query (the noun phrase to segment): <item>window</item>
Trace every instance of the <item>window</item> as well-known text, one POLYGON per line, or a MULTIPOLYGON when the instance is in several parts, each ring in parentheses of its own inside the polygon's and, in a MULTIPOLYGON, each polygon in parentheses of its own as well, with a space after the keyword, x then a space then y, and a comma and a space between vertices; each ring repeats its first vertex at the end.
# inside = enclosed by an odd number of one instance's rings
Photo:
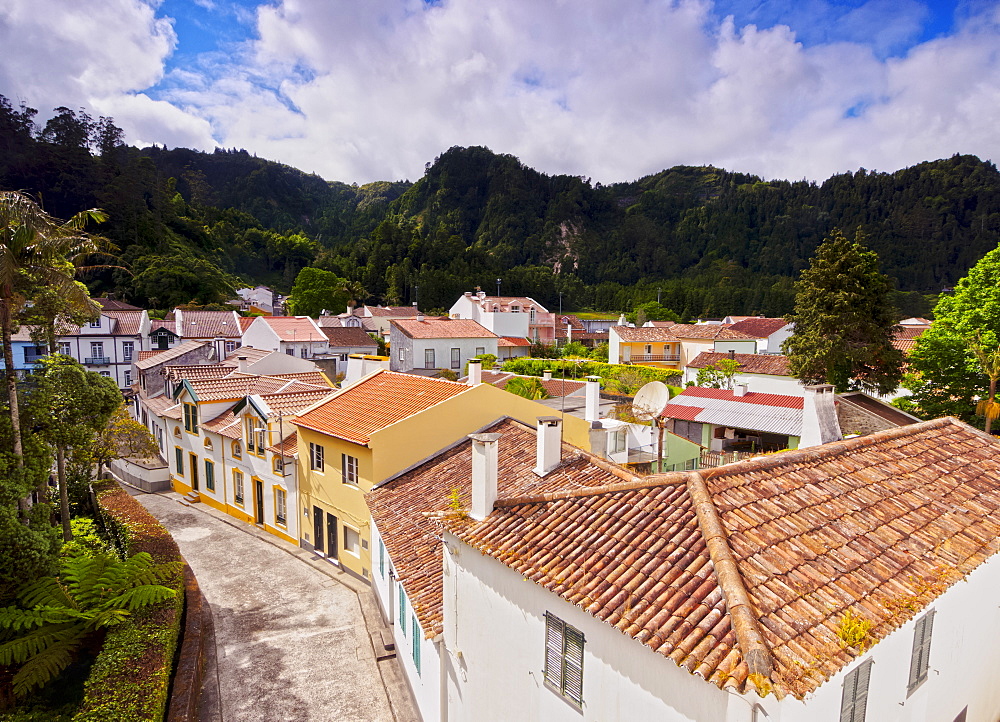
POLYGON ((404 352, 404 349, 405 348, 401 347, 398 350, 398 360, 401 364, 404 360, 405 354, 404 352))
POLYGON ((650 344, 646 344, 645 347, 645 354, 650 355, 652 354, 652 345, 650 344))
POLYGON ((577 705, 582 705, 583 663, 583 651, 585 639, 583 633, 547 612, 545 616, 546 622, 545 657, 544 677, 546 685, 559 694, 577 705))
POLYGON ((323 472, 324 467, 324 446, 310 442, 309 446, 310 462, 310 469, 323 472))
POLYGON ((273 473, 280 476, 283 476, 284 468, 284 461, 282 457, 275 455, 272 461, 273 473))
POLYGON ((246 445, 249 452, 256 455, 263 456, 266 448, 266 429, 260 420, 252 416, 246 418, 246 445))
POLYGON ((184 403, 183 407, 184 425, 185 430, 194 434, 198 434, 199 430, 198 425, 198 417, 197 406, 194 404, 184 403))
POLYGON ((64 355, 71 355, 71 343, 67 342, 58 342, 58 353, 64 355))
POLYGON ((104 355, 103 342, 91 342, 91 357, 94 359, 103 359, 104 355))
POLYGON ((231 353, 235 351, 237 347, 237 343, 234 341, 225 341, 225 350, 227 354, 231 353))
POLYGON ((292 356, 294 356, 294 349, 292 348, 287 348, 285 351, 286 354, 292 356))
POLYGON ((536 324, 536 310, 532 307, 529 312, 530 317, 529 320, 529 324, 533 324, 532 325, 536 324))
POLYGON ((133 358, 134 346, 134 342, 123 342, 122 346, 123 354, 123 361, 131 361, 133 358))
POLYGON ((300 357, 303 358, 308 358, 308 348, 304 347, 300 349, 300 357))
POLYGON ((917 620, 915 628, 907 690, 907 696, 911 694, 927 679, 929 667, 929 656, 934 615, 936 613, 932 610, 917 620))
POLYGON ((627 432, 626 428, 622 427, 622 428, 612 431, 610 436, 608 453, 615 454, 620 453, 626 450, 627 432))
POLYGON ((406 594, 401 583, 399 586, 399 612, 398 619, 400 627, 400 630, 404 637, 406 636, 406 594))
POLYGON ((184 459, 183 450, 179 447, 175 447, 175 470, 179 476, 184 476, 184 459))
POLYGON ((206 437, 203 442, 203 446, 206 450, 211 451, 214 449, 214 444, 210 438, 206 437))
POLYGON ((865 722, 866 706, 872 664, 872 660, 867 660, 845 677, 842 694, 841 722, 865 722))
POLYGON ((124 370, 124 386, 129 387, 132 385, 131 370, 124 370))
POLYGON ((344 525, 344 550, 356 556, 360 556, 360 536, 359 532, 344 525))
POLYGON ((206 489, 215 492, 214 467, 214 462, 205 459, 205 481, 206 489))
POLYGON ((477 357, 485 354, 485 347, 476 347, 475 352, 475 354, 477 357))
POLYGON ((421 653, 422 633, 415 616, 411 616, 412 638, 412 656, 414 664, 419 675, 421 669, 421 653))
POLYGON ((432 369, 436 368, 435 363, 435 350, 431 348, 425 350, 425 369, 432 369))
POLYGON ((92 328, 100 328, 101 326, 101 320, 99 317, 98 319, 90 321, 89 323, 89 327, 92 328))
POLYGON ((101 371, 100 374, 102 376, 110 378, 111 374, 110 371, 101 371))
POLYGON ((519 306, 515 305, 511 305, 510 308, 510 312, 513 313, 520 313, 521 310, 519 306))
POLYGON ((244 502, 244 477, 242 472, 237 470, 233 470, 234 499, 236 503, 242 506, 244 502))
POLYGON ((459 348, 451 348, 451 369, 457 369, 461 368, 461 352, 459 348))
POLYGON ((232 456, 235 458, 242 458, 242 444, 238 441, 234 441, 231 448, 232 456))
POLYGON ((349 455, 342 454, 342 482, 345 484, 358 485, 358 458, 349 455))
POLYGON ((276 524, 285 525, 287 521, 286 510, 287 496, 287 492, 283 489, 275 487, 274 491, 275 511, 276 524))
POLYGON ((379 542, 379 572, 380 576, 385 577, 385 553, 386 551, 384 543, 380 537, 379 542))

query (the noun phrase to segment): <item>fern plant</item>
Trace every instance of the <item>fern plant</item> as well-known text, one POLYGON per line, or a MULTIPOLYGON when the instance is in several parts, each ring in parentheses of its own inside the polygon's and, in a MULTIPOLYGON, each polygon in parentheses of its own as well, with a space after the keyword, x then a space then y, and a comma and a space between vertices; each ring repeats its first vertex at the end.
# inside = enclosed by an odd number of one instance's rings
POLYGON ((149 553, 142 552, 122 562, 103 555, 66 557, 61 560, 60 573, 55 577, 44 577, 23 586, 17 593, 18 606, 0 607, 0 665, 20 665, 12 681, 14 694, 21 696, 53 679, 71 664, 77 651, 92 635, 122 622, 133 612, 173 597, 176 591, 157 583, 175 569, 177 564, 155 566, 149 553))

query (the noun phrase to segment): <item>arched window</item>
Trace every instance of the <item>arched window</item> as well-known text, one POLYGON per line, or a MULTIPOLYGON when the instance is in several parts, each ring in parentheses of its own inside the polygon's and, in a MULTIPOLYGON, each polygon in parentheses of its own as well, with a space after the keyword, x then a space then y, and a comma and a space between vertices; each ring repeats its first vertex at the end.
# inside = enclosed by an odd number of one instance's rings
POLYGON ((238 441, 232 441, 232 456, 235 458, 242 458, 242 444, 238 441))
POLYGON ((180 427, 174 427, 173 434, 174 436, 179 438, 181 436, 180 427))
POLYGON ((272 462, 273 470, 276 475, 283 475, 284 471, 284 458, 278 455, 274 455, 272 462))
POLYGON ((204 440, 203 445, 206 450, 213 450, 213 443, 211 439, 206 437, 204 440))

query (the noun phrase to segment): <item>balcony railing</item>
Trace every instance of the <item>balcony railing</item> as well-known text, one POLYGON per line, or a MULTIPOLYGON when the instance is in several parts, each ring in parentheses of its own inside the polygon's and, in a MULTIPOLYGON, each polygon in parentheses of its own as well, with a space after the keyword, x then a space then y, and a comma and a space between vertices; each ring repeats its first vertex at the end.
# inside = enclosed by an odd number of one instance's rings
POLYGON ((84 365, 110 365, 110 358, 105 356, 100 356, 98 357, 89 357, 84 359, 84 365))
POLYGON ((631 359, 630 360, 634 362, 680 362, 680 354, 632 354, 631 359))
POLYGON ((47 354, 32 354, 24 353, 24 362, 27 364, 31 364, 38 363, 42 359, 47 357, 47 354))

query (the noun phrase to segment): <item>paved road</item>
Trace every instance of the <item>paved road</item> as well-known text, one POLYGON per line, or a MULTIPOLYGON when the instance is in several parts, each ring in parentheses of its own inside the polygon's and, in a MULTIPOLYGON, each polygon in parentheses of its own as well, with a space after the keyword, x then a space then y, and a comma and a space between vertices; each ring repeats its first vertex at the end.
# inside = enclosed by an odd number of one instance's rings
MULTIPOLYGON (((395 672, 395 666, 379 670, 357 592, 307 562, 244 529, 230 525, 214 511, 180 505, 174 495, 140 495, 136 497, 169 529, 195 574, 213 613, 218 663, 208 665, 208 672, 218 674, 218 697, 207 683, 202 719, 228 722, 302 720, 333 721, 390 721, 409 719, 413 709, 396 699, 395 715, 383 678, 384 671, 395 672)), ((390 688, 400 680, 387 680, 390 688)))

